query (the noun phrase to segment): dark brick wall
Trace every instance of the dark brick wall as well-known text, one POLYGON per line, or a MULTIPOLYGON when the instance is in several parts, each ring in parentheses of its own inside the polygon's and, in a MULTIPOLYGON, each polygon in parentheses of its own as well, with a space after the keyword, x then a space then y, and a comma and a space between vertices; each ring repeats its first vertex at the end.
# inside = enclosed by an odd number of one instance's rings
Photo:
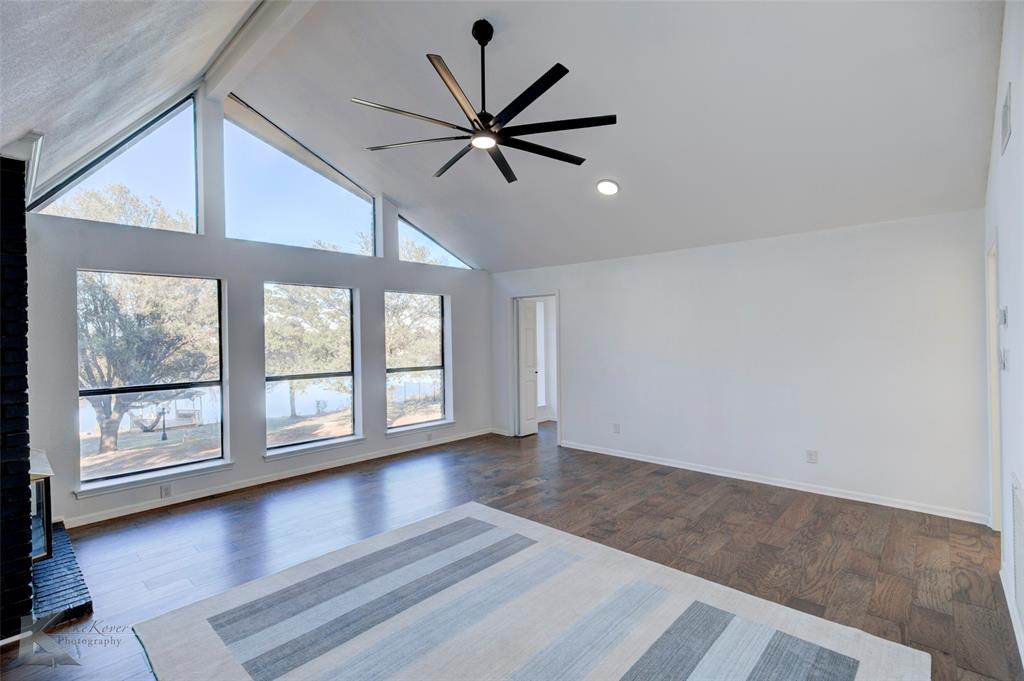
POLYGON ((32 594, 28 413, 27 380, 27 245, 25 221, 25 163, 0 157, 0 382, 2 389, 0 400, 0 639, 20 632, 21 618, 31 612, 32 594))

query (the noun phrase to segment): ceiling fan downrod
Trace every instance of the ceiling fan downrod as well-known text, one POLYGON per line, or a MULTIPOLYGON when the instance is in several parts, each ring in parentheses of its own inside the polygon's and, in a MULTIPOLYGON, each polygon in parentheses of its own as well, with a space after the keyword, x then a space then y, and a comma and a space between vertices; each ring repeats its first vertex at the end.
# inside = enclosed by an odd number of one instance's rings
POLYGON ((477 41, 480 46, 481 82, 481 114, 486 114, 486 90, 485 67, 485 48, 492 38, 494 30, 492 25, 485 19, 479 19, 472 25, 472 36, 477 41))

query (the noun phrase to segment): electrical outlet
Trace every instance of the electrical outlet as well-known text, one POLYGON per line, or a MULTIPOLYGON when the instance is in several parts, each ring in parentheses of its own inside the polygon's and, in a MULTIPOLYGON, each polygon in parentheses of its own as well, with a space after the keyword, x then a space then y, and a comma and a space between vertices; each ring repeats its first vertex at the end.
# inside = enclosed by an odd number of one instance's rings
POLYGON ((426 435, 426 441, 428 441, 428 442, 433 440, 433 433, 429 433, 429 431, 426 435))
POLYGON ((167 498, 171 497, 172 491, 171 484, 162 484, 159 489, 160 499, 167 498))
POLYGON ((620 434, 621 431, 619 423, 612 423, 612 433, 615 434, 620 434))
POLYGON ((817 464, 819 461, 819 454, 818 450, 813 450, 809 449, 805 450, 807 463, 812 464, 817 464))

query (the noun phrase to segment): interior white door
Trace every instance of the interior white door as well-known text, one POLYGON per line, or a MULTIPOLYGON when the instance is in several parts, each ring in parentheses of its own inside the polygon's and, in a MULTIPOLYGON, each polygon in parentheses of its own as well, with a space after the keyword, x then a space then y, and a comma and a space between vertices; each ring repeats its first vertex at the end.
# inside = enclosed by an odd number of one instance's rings
POLYGON ((536 301, 520 300, 516 304, 517 314, 518 415, 517 436, 536 434, 538 430, 537 417, 537 310, 536 301))

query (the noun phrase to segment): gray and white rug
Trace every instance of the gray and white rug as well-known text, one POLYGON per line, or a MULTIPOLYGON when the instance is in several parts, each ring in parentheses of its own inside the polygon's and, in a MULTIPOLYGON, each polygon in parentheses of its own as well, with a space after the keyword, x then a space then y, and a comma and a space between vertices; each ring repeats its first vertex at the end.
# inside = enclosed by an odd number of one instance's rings
POLYGON ((472 502, 426 520, 375 537, 134 626, 159 680, 354 681, 670 681, 802 681, 929 680, 931 658, 926 654, 472 502))

